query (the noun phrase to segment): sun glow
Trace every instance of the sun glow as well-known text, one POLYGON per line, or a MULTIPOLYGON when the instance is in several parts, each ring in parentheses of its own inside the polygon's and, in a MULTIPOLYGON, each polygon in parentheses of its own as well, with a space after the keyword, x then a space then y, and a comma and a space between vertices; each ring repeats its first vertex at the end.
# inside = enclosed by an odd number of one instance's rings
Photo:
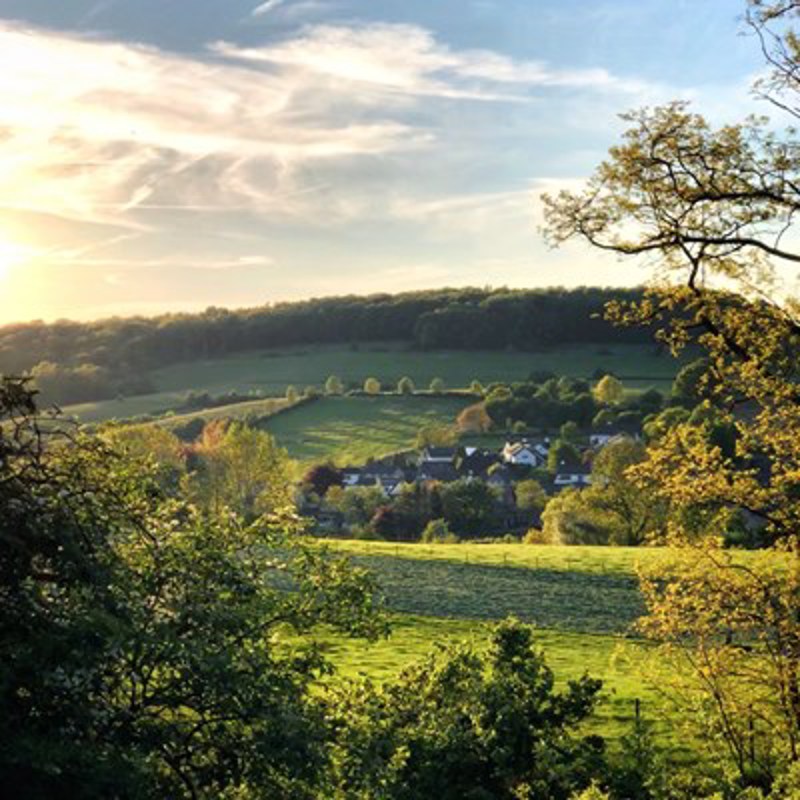
POLYGON ((7 278, 13 268, 23 263, 31 256, 31 252, 28 248, 13 242, 0 236, 0 280, 7 278))

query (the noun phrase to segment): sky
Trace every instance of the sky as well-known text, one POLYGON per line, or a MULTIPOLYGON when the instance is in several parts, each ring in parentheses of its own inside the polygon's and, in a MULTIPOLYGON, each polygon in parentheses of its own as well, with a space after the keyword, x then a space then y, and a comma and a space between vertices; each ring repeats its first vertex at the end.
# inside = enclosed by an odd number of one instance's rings
POLYGON ((648 278, 644 268, 574 245, 553 252, 541 238, 541 192, 581 186, 623 131, 621 111, 683 98, 719 125, 758 109, 748 88, 762 66, 755 41, 743 33, 741 0, 162 0, 0 0, 0 322, 190 311, 213 306, 237 307, 336 294, 390 292, 450 286, 636 285, 648 278))

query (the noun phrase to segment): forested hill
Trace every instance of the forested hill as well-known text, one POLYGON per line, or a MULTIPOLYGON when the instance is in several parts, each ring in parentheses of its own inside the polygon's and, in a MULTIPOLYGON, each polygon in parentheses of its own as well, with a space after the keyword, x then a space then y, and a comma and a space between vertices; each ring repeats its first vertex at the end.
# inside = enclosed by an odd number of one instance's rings
POLYGON ((559 288, 539 290, 446 289, 393 295, 345 296, 269 305, 232 311, 212 307, 200 314, 173 314, 152 318, 115 318, 89 323, 62 321, 51 324, 36 322, 0 327, 0 372, 21 373, 45 362, 68 367, 89 366, 113 372, 141 372, 178 362, 215 357, 255 349, 317 343, 356 343, 372 341, 403 341, 423 349, 537 349, 556 343, 611 342, 639 342, 650 338, 642 329, 617 329, 599 318, 605 303, 613 299, 633 299, 641 295, 639 290, 584 288, 569 290, 559 288))

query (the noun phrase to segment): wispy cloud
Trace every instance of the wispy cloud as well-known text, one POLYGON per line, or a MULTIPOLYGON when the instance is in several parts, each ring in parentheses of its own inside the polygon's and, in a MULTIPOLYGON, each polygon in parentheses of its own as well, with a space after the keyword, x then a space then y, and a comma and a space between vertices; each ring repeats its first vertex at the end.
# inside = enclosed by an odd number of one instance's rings
POLYGON ((489 99, 513 99, 511 95, 498 94, 498 85, 521 88, 564 87, 614 90, 625 92, 640 92, 647 85, 635 79, 614 76, 605 69, 555 69, 542 62, 516 59, 489 50, 456 50, 438 41, 430 31, 416 25, 375 23, 367 25, 347 26, 320 25, 311 27, 296 38, 262 47, 246 48, 220 41, 213 46, 216 52, 229 58, 252 63, 270 63, 300 67, 341 80, 374 85, 385 89, 416 94, 489 99))
MULTIPOLYGON (((87 40, 0 24, 0 130, 4 131, 0 170, 8 205, 78 219, 118 224, 123 219, 136 224, 130 213, 141 206, 236 206, 244 203, 263 211, 275 210, 298 190, 291 177, 298 165, 323 160, 400 151, 426 145, 428 134, 381 113, 364 120, 348 114, 328 115, 326 103, 316 112, 316 87, 290 69, 272 75, 246 67, 174 55, 143 47, 87 40)), ((352 104, 343 91, 337 100, 345 107, 352 104)))
POLYGON ((255 7, 250 13, 250 17, 259 17, 268 14, 279 7, 285 4, 287 0, 268 0, 255 7))

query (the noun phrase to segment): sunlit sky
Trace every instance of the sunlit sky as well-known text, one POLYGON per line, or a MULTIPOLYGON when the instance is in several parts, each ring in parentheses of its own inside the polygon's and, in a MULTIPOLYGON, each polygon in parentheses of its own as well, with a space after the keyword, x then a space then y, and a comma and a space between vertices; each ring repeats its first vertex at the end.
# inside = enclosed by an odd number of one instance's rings
POLYGON ((540 191, 581 184, 622 130, 618 112, 675 98, 690 99, 716 123, 736 120, 756 108, 747 88, 761 66, 756 42, 742 34, 739 0, 266 0, 0 0, 0 321, 96 317, 246 305, 323 295, 470 285, 525 286, 641 283, 643 268, 602 257, 580 246, 550 252, 537 232, 540 191))

